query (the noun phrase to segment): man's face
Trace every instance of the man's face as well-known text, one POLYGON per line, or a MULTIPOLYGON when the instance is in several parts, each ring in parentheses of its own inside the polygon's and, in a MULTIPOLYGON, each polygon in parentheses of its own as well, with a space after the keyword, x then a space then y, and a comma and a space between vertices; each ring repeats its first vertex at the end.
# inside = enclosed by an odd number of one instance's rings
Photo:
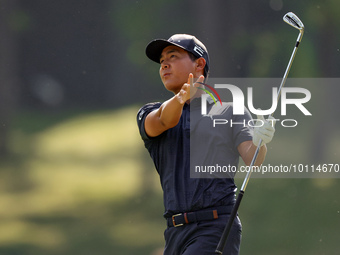
POLYGON ((160 59, 160 76, 163 83, 167 90, 174 92, 175 94, 179 92, 183 84, 187 82, 189 74, 192 73, 195 75, 195 67, 196 65, 194 60, 193 62, 189 56, 188 52, 176 46, 167 46, 162 52, 160 59))

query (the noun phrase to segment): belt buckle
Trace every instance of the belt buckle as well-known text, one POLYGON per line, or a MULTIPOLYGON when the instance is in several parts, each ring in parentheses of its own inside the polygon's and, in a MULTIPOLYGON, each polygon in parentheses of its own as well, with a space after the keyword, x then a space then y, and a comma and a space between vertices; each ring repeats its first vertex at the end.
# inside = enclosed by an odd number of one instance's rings
POLYGON ((183 223, 179 224, 176 225, 175 221, 175 217, 177 216, 181 216, 183 214, 181 213, 174 215, 172 217, 173 226, 176 227, 178 227, 184 225, 183 223))

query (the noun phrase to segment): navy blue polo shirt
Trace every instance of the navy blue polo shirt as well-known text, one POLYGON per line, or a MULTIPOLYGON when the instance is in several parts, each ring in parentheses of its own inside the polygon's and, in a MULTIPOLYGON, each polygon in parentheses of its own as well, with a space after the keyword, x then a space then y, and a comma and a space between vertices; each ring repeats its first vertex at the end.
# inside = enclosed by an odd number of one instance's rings
MULTIPOLYGON (((252 118, 246 109, 245 115, 235 116, 232 113, 232 104, 228 105, 220 115, 216 116, 201 116, 201 100, 197 98, 190 103, 184 105, 181 118, 176 126, 164 132, 160 135, 156 137, 150 137, 145 133, 144 122, 147 114, 159 108, 162 103, 150 103, 143 106, 139 111, 137 115, 137 121, 140 133, 146 147, 153 161, 160 178, 161 185, 163 190, 163 195, 165 211, 164 216, 167 217, 177 213, 195 211, 207 208, 235 204, 235 198, 236 186, 233 178, 190 178, 190 167, 193 168, 194 163, 201 166, 206 165, 238 165, 239 155, 236 147, 241 143, 252 139, 252 130, 248 126, 239 124, 230 125, 230 121, 236 123, 247 122, 252 118), (229 125, 217 125, 213 129, 211 121, 215 118, 229 120, 229 125)), ((208 110, 213 106, 210 103, 208 110)))

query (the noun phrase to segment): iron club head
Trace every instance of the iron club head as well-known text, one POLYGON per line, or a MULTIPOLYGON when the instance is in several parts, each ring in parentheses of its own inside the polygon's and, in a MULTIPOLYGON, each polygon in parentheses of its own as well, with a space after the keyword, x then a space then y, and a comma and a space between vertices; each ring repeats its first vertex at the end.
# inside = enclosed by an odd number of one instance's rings
POLYGON ((288 12, 288 13, 284 15, 283 20, 288 24, 299 30, 301 31, 299 32, 303 32, 304 28, 304 25, 300 19, 292 12, 288 12))

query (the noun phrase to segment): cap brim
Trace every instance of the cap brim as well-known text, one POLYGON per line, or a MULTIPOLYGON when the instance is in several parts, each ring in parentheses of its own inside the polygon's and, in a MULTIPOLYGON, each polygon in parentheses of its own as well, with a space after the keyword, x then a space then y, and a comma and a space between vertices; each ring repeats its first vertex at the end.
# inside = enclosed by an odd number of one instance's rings
POLYGON ((163 39, 157 39, 152 41, 147 45, 146 50, 146 54, 149 59, 158 63, 160 62, 160 57, 163 50, 168 46, 173 45, 178 47, 183 48, 182 46, 176 44, 163 39))

